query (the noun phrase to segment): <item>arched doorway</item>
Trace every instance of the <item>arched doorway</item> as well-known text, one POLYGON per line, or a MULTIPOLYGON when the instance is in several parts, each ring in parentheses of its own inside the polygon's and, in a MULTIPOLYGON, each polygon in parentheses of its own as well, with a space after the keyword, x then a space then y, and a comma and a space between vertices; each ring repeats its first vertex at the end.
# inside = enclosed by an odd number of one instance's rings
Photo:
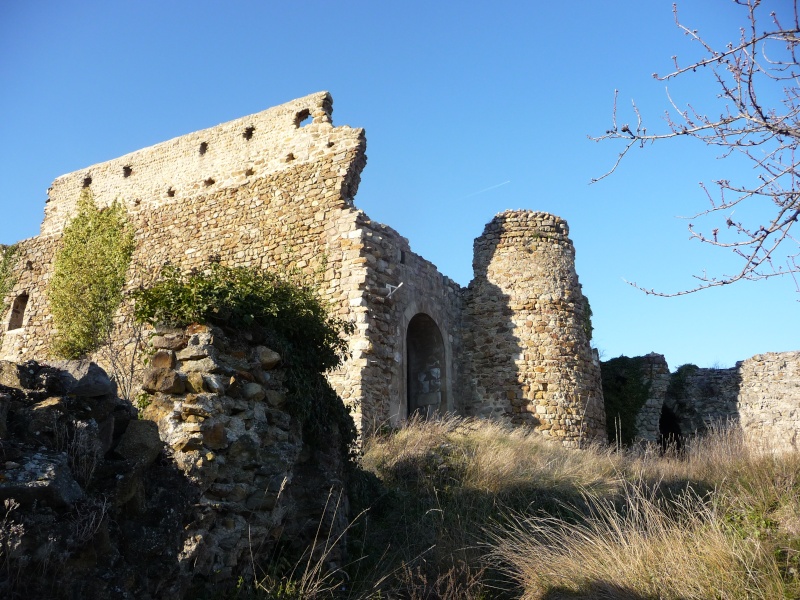
POLYGON ((409 321, 406 337, 407 359, 407 398, 408 416, 418 414, 425 418, 430 417, 442 408, 447 406, 446 391, 446 365, 443 338, 435 321, 429 316, 420 312, 409 321))

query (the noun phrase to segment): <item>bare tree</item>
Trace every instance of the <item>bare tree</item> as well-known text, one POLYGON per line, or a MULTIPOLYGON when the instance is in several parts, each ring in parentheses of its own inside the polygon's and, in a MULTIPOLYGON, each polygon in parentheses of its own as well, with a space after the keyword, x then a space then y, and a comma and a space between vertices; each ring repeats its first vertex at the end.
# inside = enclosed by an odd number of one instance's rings
POLYGON ((691 103, 682 108, 667 94, 671 109, 666 110, 666 127, 662 133, 649 133, 635 102, 632 111, 637 125, 617 124, 617 91, 614 100, 613 125, 607 132, 591 140, 619 140, 625 144, 611 169, 592 183, 611 175, 631 148, 675 138, 691 138, 721 150, 722 158, 738 153, 752 164, 756 176, 749 182, 713 181, 713 188, 700 184, 711 206, 689 218, 717 215, 720 223, 710 231, 698 231, 690 221, 689 230, 692 239, 730 250, 742 260, 741 269, 734 273, 717 276, 695 275, 699 282, 695 287, 674 293, 664 293, 646 289, 646 293, 664 296, 682 295, 743 280, 758 280, 787 275, 793 278, 798 291, 800 243, 792 230, 800 214, 800 63, 797 58, 800 47, 800 25, 797 0, 774 3, 779 10, 770 12, 761 0, 732 0, 743 13, 744 25, 740 28, 737 41, 728 43, 724 48, 715 47, 703 35, 681 23, 676 4, 673 8, 676 26, 701 48, 701 58, 682 66, 674 55, 674 69, 666 75, 653 74, 658 81, 670 81, 705 74, 713 78, 719 99, 709 99, 715 108, 703 111, 691 103), (761 223, 737 215, 737 208, 753 207, 766 216, 761 223))

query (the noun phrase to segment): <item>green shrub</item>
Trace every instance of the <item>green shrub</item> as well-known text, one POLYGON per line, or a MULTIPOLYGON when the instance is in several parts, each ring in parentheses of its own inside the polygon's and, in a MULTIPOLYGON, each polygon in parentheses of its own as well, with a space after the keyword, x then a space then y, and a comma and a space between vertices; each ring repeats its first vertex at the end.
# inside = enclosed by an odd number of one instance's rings
POLYGON ((235 332, 248 331, 260 334, 283 356, 287 369, 287 385, 290 395, 289 411, 303 421, 308 436, 312 441, 338 428, 344 445, 348 445, 356 438, 353 421, 344 405, 321 374, 340 365, 347 351, 347 341, 342 336, 353 332, 354 324, 329 315, 313 288, 296 284, 276 274, 254 268, 228 267, 213 262, 205 271, 185 271, 168 264, 162 269, 160 278, 152 287, 134 292, 135 316, 138 321, 156 325, 185 326, 194 322, 213 324, 235 332))
POLYGON ((109 336, 113 326, 113 317, 122 300, 125 277, 135 245, 133 233, 128 223, 124 206, 116 201, 108 208, 98 210, 90 190, 82 190, 77 206, 77 213, 64 229, 62 243, 55 256, 52 276, 47 292, 56 333, 53 343, 53 353, 66 358, 77 358, 92 352, 109 336))
POLYGON ((0 298, 3 302, 2 307, 2 314, 5 314, 10 305, 4 301, 5 297, 11 292, 17 280, 14 269, 18 259, 18 247, 15 243, 14 245, 6 246, 2 248, 2 256, 0 259, 0 298))

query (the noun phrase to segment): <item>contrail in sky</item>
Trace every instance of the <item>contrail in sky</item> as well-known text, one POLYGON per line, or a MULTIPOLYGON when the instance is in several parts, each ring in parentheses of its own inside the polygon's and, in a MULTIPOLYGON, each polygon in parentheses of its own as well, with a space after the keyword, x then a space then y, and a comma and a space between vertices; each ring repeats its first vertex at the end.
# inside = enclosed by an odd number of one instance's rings
POLYGON ((498 188, 511 182, 512 181, 508 180, 503 182, 469 194, 460 198, 459 201, 473 196, 478 195, 491 190, 498 188))

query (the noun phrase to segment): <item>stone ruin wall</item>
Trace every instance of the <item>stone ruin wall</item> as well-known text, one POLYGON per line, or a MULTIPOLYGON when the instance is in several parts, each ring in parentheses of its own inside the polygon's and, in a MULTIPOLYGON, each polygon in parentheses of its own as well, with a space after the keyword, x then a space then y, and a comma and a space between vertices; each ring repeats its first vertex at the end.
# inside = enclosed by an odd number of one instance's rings
MULTIPOLYGON (((360 307, 366 273, 363 243, 356 222, 359 212, 351 206, 366 159, 364 130, 331 126, 331 96, 322 92, 266 111, 172 140, 57 178, 51 189, 40 236, 21 242, 17 272, 18 280, 9 298, 29 293, 23 328, 11 331, 3 339, 2 356, 18 360, 47 354, 46 341, 52 333, 44 290, 49 279, 55 248, 83 187, 89 186, 99 207, 117 200, 124 202, 137 238, 128 288, 133 288, 153 277, 166 262, 186 268, 201 268, 214 259, 231 266, 257 266, 279 270, 300 269, 319 284, 323 297, 333 304, 340 316, 352 318, 359 324, 365 320, 365 309, 360 307), (306 126, 297 127, 306 114, 314 120, 306 126)), ((360 374, 351 367, 331 377, 344 398, 355 403, 361 400, 360 374)), ((363 343, 357 336, 352 340, 355 347, 363 343)))
POLYGON ((461 347, 461 288, 456 282, 441 274, 433 264, 411 251, 407 240, 390 227, 373 221, 361 212, 358 221, 362 233, 364 255, 369 265, 363 301, 367 317, 366 327, 372 332, 362 348, 357 347, 350 361, 360 361, 364 396, 372 399, 362 421, 369 428, 399 424, 410 413, 407 401, 409 342, 407 335, 410 321, 419 314, 428 315, 434 320, 442 337, 443 371, 443 388, 435 409, 441 412, 460 412, 460 400, 462 396, 461 347))
POLYGON ((647 382, 649 384, 648 397, 636 417, 636 431, 635 440, 655 443, 659 441, 659 423, 670 379, 670 371, 664 356, 656 353, 651 353, 641 358, 643 371, 647 382))
POLYGON ((700 368, 689 369, 683 376, 671 374, 663 355, 653 353, 643 357, 645 381, 650 385, 649 398, 637 416, 636 439, 647 442, 658 442, 660 433, 659 420, 665 406, 677 417, 681 433, 686 436, 704 432, 711 426, 731 423, 743 432, 747 446, 756 450, 765 449, 783 451, 800 449, 800 352, 758 354, 728 369, 700 368))
POLYGON ((605 438, 605 419, 599 365, 594 359, 585 327, 587 306, 575 271, 574 250, 565 221, 551 214, 526 211, 507 211, 496 216, 475 241, 474 262, 475 280, 470 284, 465 303, 465 327, 474 395, 466 409, 471 414, 496 417, 510 415, 512 422, 529 424, 544 435, 572 445, 587 437, 605 438))
POLYGON ((738 397, 738 410, 739 422, 744 433, 746 441, 751 448, 779 451, 800 451, 800 440, 798 436, 800 429, 800 352, 796 352, 770 353, 756 355, 737 365, 741 380, 741 387, 738 397))
POLYGON ((410 251, 408 241, 392 229, 371 221, 352 204, 366 159, 364 130, 332 126, 332 102, 328 93, 319 93, 202 131, 193 133, 57 178, 50 189, 40 236, 20 242, 15 285, 7 300, 29 294, 23 327, 5 333, 1 354, 12 361, 48 355, 47 341, 53 333, 45 293, 57 244, 83 187, 89 187, 99 207, 118 200, 125 204, 137 241, 128 289, 150 280, 166 262, 185 268, 201 268, 214 259, 226 265, 301 271, 316 284, 339 316, 354 321, 357 331, 350 341, 352 357, 330 380, 343 399, 356 408, 358 425, 397 424, 405 415, 406 374, 397 372, 405 357, 405 327, 415 311, 430 313, 443 331, 449 363, 448 389, 442 409, 454 411, 460 287, 440 273, 433 264, 410 251), (387 298, 391 286, 403 282, 399 292, 387 298), (298 126, 307 114, 313 122, 298 126))

